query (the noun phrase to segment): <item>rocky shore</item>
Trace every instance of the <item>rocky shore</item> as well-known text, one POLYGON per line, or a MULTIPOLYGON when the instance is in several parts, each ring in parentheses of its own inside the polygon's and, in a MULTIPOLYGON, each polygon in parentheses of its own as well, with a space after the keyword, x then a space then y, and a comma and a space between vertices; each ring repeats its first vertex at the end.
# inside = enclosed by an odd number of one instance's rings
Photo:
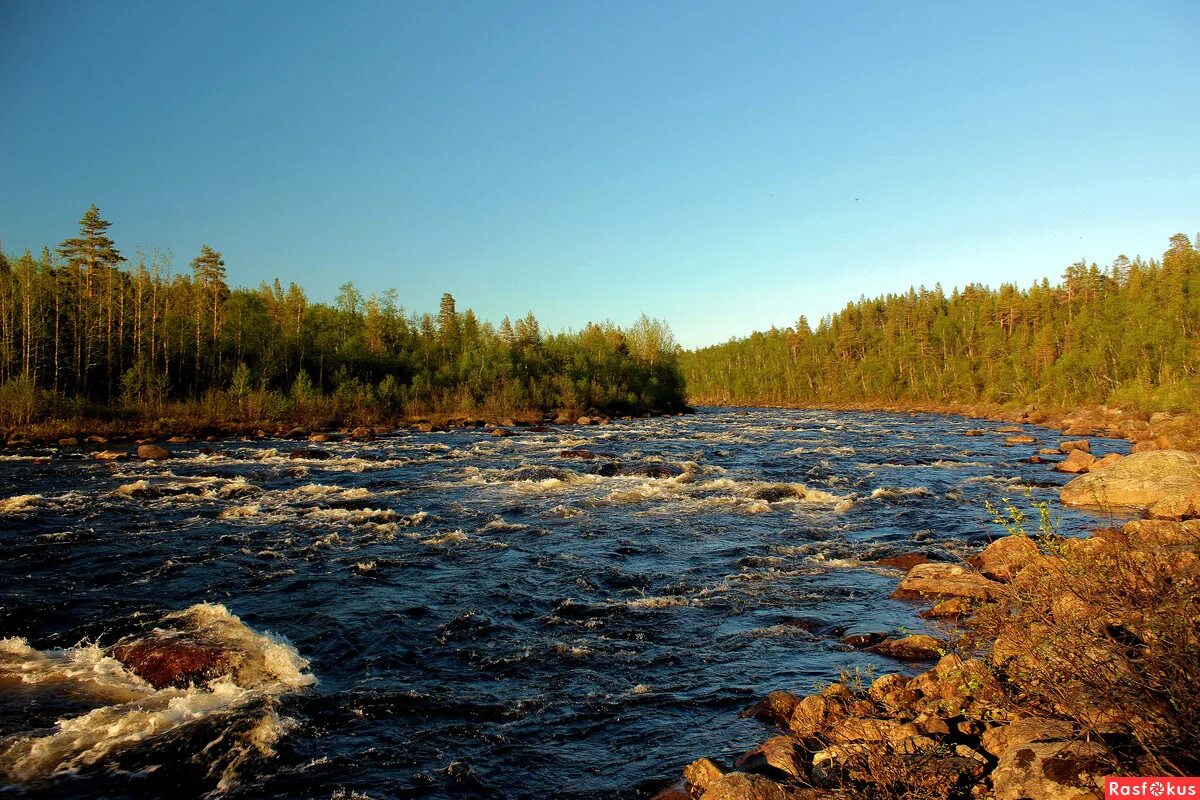
MULTIPOLYGON (((931 667, 911 678, 898 673, 865 678, 857 670, 807 696, 777 690, 745 712, 774 729, 774 735, 728 764, 703 757, 686 766, 679 781, 657 793, 655 800, 779 800, 825 796, 934 799, 995 797, 1001 800, 1097 800, 1104 796, 1102 778, 1112 775, 1195 775, 1200 768, 1200 702, 1195 693, 1200 673, 1200 457, 1180 450, 1142 450, 1080 475, 1062 489, 1063 502, 1141 517, 1084 538, 1064 537, 1047 528, 1014 531, 961 564, 914 559, 892 597, 928 605, 921 617, 945 621, 939 637, 920 634, 880 641, 870 650, 904 660, 928 659, 931 667)), ((1054 448, 1065 460, 1091 449, 1078 440, 1054 448)))

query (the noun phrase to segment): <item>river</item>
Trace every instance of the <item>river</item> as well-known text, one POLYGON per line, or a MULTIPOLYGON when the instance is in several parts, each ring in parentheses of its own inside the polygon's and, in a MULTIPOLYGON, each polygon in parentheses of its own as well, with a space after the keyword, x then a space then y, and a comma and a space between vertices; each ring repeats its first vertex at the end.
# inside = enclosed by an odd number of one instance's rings
MULTIPOLYGON (((938 415, 706 408, 693 415, 549 429, 499 439, 485 431, 401 432, 370 442, 231 441, 172 446, 173 460, 101 462, 78 450, 7 451, 0 467, 0 777, 6 797, 59 797, 642 797, 697 756, 739 753, 769 732, 737 713, 774 688, 806 691, 850 664, 890 672, 912 669, 840 644, 845 634, 923 629, 913 604, 888 599, 901 573, 872 564, 878 558, 916 551, 956 560, 1004 532, 989 523, 984 501, 1052 499, 1064 532, 1082 532, 1102 519, 1058 506, 1056 488, 1069 477, 1025 460, 1038 447, 1058 444, 1058 433, 1026 425, 1039 444, 1005 447, 1005 434, 962 435, 995 424, 938 415), (202 688, 154 690, 107 657, 116 640, 187 622, 250 654, 255 671, 202 688), (330 458, 289 459, 300 446, 324 449, 330 458), (599 458, 563 457, 568 450, 588 450, 599 458)), ((1097 449, 1126 453, 1128 443, 1112 441, 1097 449)))

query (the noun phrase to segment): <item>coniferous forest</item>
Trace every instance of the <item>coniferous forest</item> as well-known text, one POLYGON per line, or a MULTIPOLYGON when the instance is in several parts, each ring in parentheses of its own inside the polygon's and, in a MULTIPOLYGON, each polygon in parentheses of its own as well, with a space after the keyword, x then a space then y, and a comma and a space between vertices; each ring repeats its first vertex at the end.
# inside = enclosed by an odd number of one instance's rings
POLYGON ((690 400, 697 404, 775 405, 1032 403, 1050 409, 1098 403, 1144 411, 1188 411, 1200 407, 1200 244, 1177 233, 1160 260, 1118 257, 1107 267, 1081 262, 1070 265, 1057 285, 1046 279, 1026 289, 1008 283, 996 289, 973 284, 946 294, 940 286, 854 302, 812 327, 802 316, 793 328, 777 329, 684 354, 681 361, 690 400))
POLYGON ((93 205, 80 220, 80 234, 38 254, 0 255, 0 410, 7 425, 26 425, 43 419, 122 415, 149 418, 164 414, 202 414, 211 420, 279 420, 317 417, 325 421, 377 420, 406 414, 488 412, 493 414, 566 409, 627 413, 676 410, 683 406, 683 386, 677 366, 677 347, 667 325, 644 316, 624 330, 609 322, 587 325, 578 332, 544 333, 532 313, 494 325, 458 308, 452 295, 444 294, 437 315, 406 313, 395 290, 365 297, 350 283, 343 285, 333 305, 310 302, 302 288, 276 280, 253 289, 229 287, 222 253, 206 245, 182 270, 161 252, 125 254, 108 235, 110 225, 93 205))

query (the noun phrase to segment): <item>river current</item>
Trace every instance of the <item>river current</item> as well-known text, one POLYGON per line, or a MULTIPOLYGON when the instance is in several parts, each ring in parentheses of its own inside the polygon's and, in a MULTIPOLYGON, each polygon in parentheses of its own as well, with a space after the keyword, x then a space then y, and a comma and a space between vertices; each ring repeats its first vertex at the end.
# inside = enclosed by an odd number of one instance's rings
MULTIPOLYGON (((943 416, 786 410, 705 409, 695 415, 544 429, 499 439, 482 430, 423 433, 403 431, 369 442, 231 441, 175 445, 169 462, 99 462, 77 449, 8 451, 0 464, 0 795, 20 797, 643 797, 700 755, 729 756, 768 736, 768 729, 738 713, 773 688, 806 691, 851 665, 883 672, 914 669, 843 645, 846 634, 923 629, 913 604, 888 599, 902 573, 873 564, 879 558, 913 552, 953 561, 1005 532, 990 524, 984 501, 1050 499, 1065 532, 1081 532, 1105 520, 1057 505, 1057 488, 1069 477, 1025 460, 1036 448, 1059 443, 1058 433, 1026 425, 1039 444, 1008 447, 994 424, 943 416), (246 654, 245 669, 202 688, 154 689, 109 656, 117 640, 184 623, 246 654), (300 447, 320 447, 330 458, 289 458, 300 447)), ((1098 450, 1127 453, 1126 442, 1108 441, 1098 450)))

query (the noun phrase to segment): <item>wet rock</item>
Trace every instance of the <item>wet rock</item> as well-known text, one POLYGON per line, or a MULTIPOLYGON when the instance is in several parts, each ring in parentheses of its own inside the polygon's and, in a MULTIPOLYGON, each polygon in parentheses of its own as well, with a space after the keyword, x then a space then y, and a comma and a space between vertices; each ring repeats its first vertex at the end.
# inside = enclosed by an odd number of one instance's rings
POLYGON ((71 447, 79 445, 79 440, 74 437, 66 437, 58 440, 58 445, 64 447, 71 447))
POLYGON ((953 598, 937 603, 931 608, 921 612, 917 615, 923 619, 940 619, 957 620, 969 615, 973 609, 973 604, 963 598, 953 598))
POLYGON ((682 469, 674 465, 662 463, 653 463, 638 465, 626 465, 618 467, 616 475, 626 477, 643 477, 653 479, 663 479, 677 477, 683 473, 682 469))
POLYGON ((1091 454, 1082 450, 1072 450, 1066 459, 1056 465, 1054 469, 1059 472, 1076 474, 1087 472, 1089 468, 1097 460, 1091 454))
POLYGON ((615 462, 609 462, 598 466, 593 470, 595 475, 596 474, 603 477, 614 477, 620 472, 620 464, 615 462))
POLYGON ((491 436, 499 438, 504 438, 514 436, 513 432, 504 428, 496 427, 491 432, 491 436))
POLYGON ((1118 463, 1123 459, 1123 456, 1117 453, 1110 453, 1097 459, 1090 464, 1088 468, 1088 472, 1094 472, 1105 469, 1118 463))
POLYGON ((770 486, 762 487, 754 491, 751 496, 756 499, 772 503, 787 499, 799 498, 803 499, 805 492, 801 489, 789 484, 779 484, 770 486))
POLYGON ((994 541, 981 552, 967 559, 967 563, 987 578, 1002 582, 1011 581, 1027 564, 1042 558, 1037 545, 1029 536, 1019 535, 1010 535, 994 541))
POLYGON ((1057 448, 1042 448, 1038 450, 1038 455, 1054 456, 1058 456, 1062 454, 1057 448))
POLYGON ((707 758, 700 758, 685 767, 683 771, 683 777, 688 784, 703 793, 724 776, 725 772, 714 762, 707 758))
POLYGON ((200 685, 231 672, 232 666, 228 651, 215 645, 183 639, 146 639, 116 645, 111 654, 129 670, 158 689, 170 687, 183 688, 193 684, 200 685))
POLYGON ((742 713, 742 717, 750 717, 766 723, 783 726, 787 725, 800 701, 795 695, 785 691, 779 690, 771 692, 764 698, 756 704, 742 713))
POLYGON ((316 448, 310 448, 304 447, 293 450, 289 453, 289 458, 293 460, 301 459, 312 460, 327 460, 333 457, 330 452, 316 448))
POLYGON ((166 438, 166 443, 173 444, 187 444, 193 441, 190 437, 182 436, 173 436, 167 439, 166 438))
POLYGON ((1099 472, 1093 472, 1077 477, 1061 489, 1060 498, 1066 505, 1101 508, 1144 510, 1164 499, 1176 495, 1200 494, 1200 455, 1172 450, 1133 453, 1114 465, 1099 472))
POLYGON ((936 660, 942 656, 942 648, 938 640, 930 636, 921 634, 915 634, 897 639, 887 639, 868 648, 866 651, 900 660, 913 661, 936 660))
POLYGON ((1095 742, 1072 742, 1068 743, 1031 743, 1006 749, 999 755, 997 765, 990 775, 996 800, 1097 800, 1104 795, 1100 788, 1103 775, 1111 774, 1112 766, 1105 747, 1095 742))
POLYGON ((1011 425, 1003 426, 995 428, 996 433, 1020 433, 1024 430, 1021 426, 1011 425))
POLYGON ((1011 446, 1021 444, 1032 444, 1036 442, 1035 438, 1031 436, 1022 434, 1008 437, 1005 440, 1005 446, 1011 446))
POLYGON ((138 458, 145 460, 163 460, 171 458, 171 453, 166 449, 156 445, 148 444, 142 444, 136 450, 138 458))
POLYGON ((895 568, 906 572, 917 565, 931 562, 927 555, 915 552, 878 559, 875 563, 880 566, 895 568))
POLYGON ((108 439, 102 436, 98 435, 89 435, 85 440, 87 443, 99 445, 104 445, 108 443, 108 439))
POLYGON ((340 435, 331 433, 314 433, 308 436, 308 441, 311 443, 327 443, 340 441, 342 438, 340 435))
POLYGON ((876 679, 871 685, 867 691, 868 697, 876 702, 880 702, 886 695, 894 691, 908 688, 907 687, 910 680, 899 674, 886 674, 876 679))
POLYGON ((370 428, 364 427, 356 427, 351 432, 350 437, 358 441, 371 441, 375 438, 375 434, 370 428))
POLYGON ((969 429, 963 433, 964 436, 973 437, 981 436, 985 435, 987 431, 979 429, 969 429))
POLYGON ((831 722, 841 718, 844 714, 841 708, 827 698, 819 695, 811 695, 802 699, 796 706, 789 722, 789 729, 798 736, 805 737, 817 736, 824 733, 831 722))
POLYGON ((516 482, 524 481, 537 482, 548 480, 557 480, 566 481, 576 474, 568 470, 551 467, 529 466, 513 470, 506 476, 508 480, 516 482))
POLYGON ((599 424, 599 419, 587 416, 581 416, 576 420, 576 424, 585 426, 599 424))
POLYGON ((591 461, 603 457, 609 457, 590 450, 578 449, 565 449, 560 452, 560 458, 567 459, 575 459, 591 461))
POLYGON ((1073 729, 1070 723, 1060 720, 1053 720, 1036 717, 1026 717, 1007 724, 991 728, 982 734, 981 742, 984 749, 994 755, 999 755, 1004 751, 1037 742, 1058 742, 1070 740, 1073 735, 1073 729))
POLYGON ((93 457, 95 460, 106 461, 113 461, 125 459, 129 457, 128 453, 123 451, 104 450, 95 453, 93 457))
POLYGON ((841 643, 853 648, 858 649, 868 648, 881 642, 888 638, 886 633, 871 632, 870 633, 854 634, 847 635, 839 639, 841 643))
POLYGON ((915 566, 910 570, 892 595, 893 599, 942 599, 959 597, 974 600, 985 600, 992 594, 994 584, 983 576, 969 567, 950 563, 932 562, 915 566))
POLYGON ((283 438, 292 439, 306 439, 309 433, 306 429, 301 427, 296 427, 283 434, 283 438))
POLYGON ((1091 453, 1089 439, 1079 439, 1081 440, 1067 441, 1060 443, 1058 451, 1063 454, 1069 454, 1075 451, 1081 451, 1085 453, 1091 453))
POLYGON ((1147 516, 1154 520, 1184 520, 1200 517, 1200 493, 1188 495, 1182 494, 1165 497, 1152 505, 1147 511, 1147 516))

